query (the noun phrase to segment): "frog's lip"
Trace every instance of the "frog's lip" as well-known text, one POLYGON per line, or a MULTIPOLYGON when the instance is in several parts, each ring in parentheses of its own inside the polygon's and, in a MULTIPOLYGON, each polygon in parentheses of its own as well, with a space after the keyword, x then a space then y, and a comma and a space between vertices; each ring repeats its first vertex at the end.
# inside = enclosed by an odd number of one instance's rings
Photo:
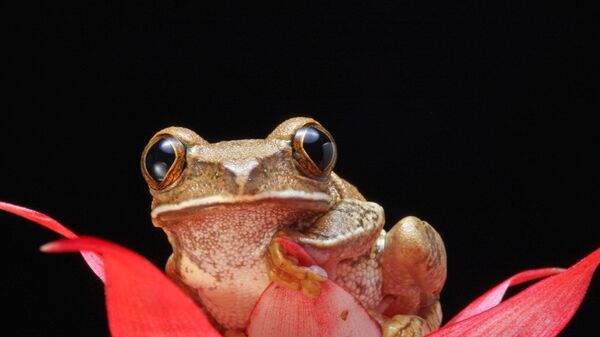
POLYGON ((274 191, 261 193, 253 195, 215 195, 186 200, 179 203, 171 204, 165 204, 158 206, 152 210, 151 214, 152 218, 157 218, 160 214, 180 211, 194 208, 203 208, 212 206, 232 204, 249 203, 261 201, 271 200, 275 202, 297 202, 304 205, 308 208, 325 209, 328 207, 332 199, 330 195, 320 192, 307 192, 295 190, 285 190, 281 191, 274 191))

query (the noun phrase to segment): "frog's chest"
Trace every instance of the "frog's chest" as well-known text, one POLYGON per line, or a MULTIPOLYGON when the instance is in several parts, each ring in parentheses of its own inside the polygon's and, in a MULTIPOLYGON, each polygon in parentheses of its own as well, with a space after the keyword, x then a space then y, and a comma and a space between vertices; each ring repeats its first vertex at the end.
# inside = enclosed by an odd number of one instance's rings
POLYGON ((179 219, 165 229, 174 247, 178 247, 175 253, 175 262, 176 274, 180 281, 185 284, 193 295, 219 324, 228 329, 242 329, 246 326, 249 314, 260 295, 270 282, 264 256, 267 248, 276 232, 281 229, 290 228, 307 215, 299 212, 292 212, 284 206, 273 204, 265 204, 258 207, 251 205, 229 206, 211 210, 208 214, 183 220, 179 219))
POLYGON ((192 294, 219 324, 227 329, 243 329, 247 324, 247 320, 254 305, 263 291, 270 284, 265 263, 262 257, 248 258, 237 261, 232 269, 230 265, 223 265, 213 260, 207 260, 200 262, 184 253, 179 258, 177 274, 186 285, 192 294))
MULTIPOLYGON (((182 223, 169 232, 169 236, 175 240, 181 249, 178 253, 177 273, 181 280, 190 290, 194 296, 218 323, 228 329, 243 329, 246 325, 248 316, 256 301, 269 282, 264 256, 266 248, 277 228, 270 228, 264 231, 257 231, 247 226, 224 226, 220 219, 214 222, 203 222, 203 231, 191 230, 192 223, 182 223)), ((234 223, 236 217, 228 219, 234 223)))

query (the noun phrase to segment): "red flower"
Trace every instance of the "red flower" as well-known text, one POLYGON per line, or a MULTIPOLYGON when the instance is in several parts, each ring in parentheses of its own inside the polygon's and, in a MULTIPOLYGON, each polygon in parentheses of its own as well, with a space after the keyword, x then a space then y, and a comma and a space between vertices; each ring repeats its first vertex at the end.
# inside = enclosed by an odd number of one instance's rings
MULTIPOLYGON (((221 335, 209 322, 199 307, 160 271, 141 256, 115 244, 97 238, 79 237, 56 221, 45 215, 22 207, 0 202, 0 209, 22 216, 67 237, 63 240, 44 245, 42 252, 81 252, 87 263, 105 283, 106 301, 110 330, 113 337, 161 336, 166 337, 216 337, 221 335)), ((567 270, 553 268, 525 271, 510 278, 489 291, 473 302, 443 327, 427 336, 433 337, 470 336, 502 337, 519 336, 556 336, 569 321, 579 306, 588 287, 594 272, 600 261, 600 248, 567 270), (500 302, 508 287, 544 277, 545 278, 504 302, 500 302)), ((321 296, 315 299, 309 298, 301 293, 272 283, 262 294, 251 315, 247 332, 249 337, 279 336, 284 337, 315 336, 324 337, 347 336, 365 337, 381 335, 379 327, 354 297, 331 281, 324 281, 321 296)), ((279 239, 289 254, 297 258, 302 265, 312 266, 315 262, 296 244, 287 240, 279 239)))

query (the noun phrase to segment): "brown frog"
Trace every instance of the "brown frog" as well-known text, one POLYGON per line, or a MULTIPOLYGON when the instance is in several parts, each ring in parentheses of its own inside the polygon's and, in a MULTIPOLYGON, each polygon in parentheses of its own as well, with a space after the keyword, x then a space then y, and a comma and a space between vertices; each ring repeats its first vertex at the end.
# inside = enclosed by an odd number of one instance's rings
POLYGON ((210 143, 186 128, 172 127, 160 131, 150 140, 143 153, 141 166, 153 198, 151 215, 154 225, 164 230, 174 251, 167 264, 167 274, 194 298, 216 324, 228 335, 243 335, 251 311, 259 296, 271 280, 304 292, 309 296, 318 296, 321 281, 328 277, 352 292, 382 325, 383 336, 421 336, 438 328, 442 317, 439 296, 446 277, 446 252, 440 236, 429 224, 414 217, 401 219, 387 234, 384 230, 384 211, 378 204, 366 201, 354 186, 332 172, 337 158, 337 148, 331 134, 315 120, 308 118, 293 118, 279 125, 266 139, 229 141, 210 143), (297 266, 273 239, 279 236, 286 237, 302 245, 317 261, 320 267, 310 269, 297 266))

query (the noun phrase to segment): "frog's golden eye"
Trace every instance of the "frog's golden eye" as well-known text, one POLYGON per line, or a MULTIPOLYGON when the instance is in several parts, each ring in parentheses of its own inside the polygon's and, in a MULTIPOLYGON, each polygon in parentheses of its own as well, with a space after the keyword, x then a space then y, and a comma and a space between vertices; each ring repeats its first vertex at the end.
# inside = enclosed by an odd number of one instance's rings
POLYGON ((318 124, 310 123, 299 129, 295 134, 292 142, 294 154, 298 167, 306 174, 316 177, 325 177, 330 174, 335 164, 337 157, 337 150, 336 145, 330 133, 318 124))
POLYGON ((184 144, 176 138, 168 134, 156 135, 149 143, 144 150, 142 157, 142 169, 144 177, 151 188, 161 190, 173 184, 181 174, 185 167, 186 157, 186 149, 184 144))

